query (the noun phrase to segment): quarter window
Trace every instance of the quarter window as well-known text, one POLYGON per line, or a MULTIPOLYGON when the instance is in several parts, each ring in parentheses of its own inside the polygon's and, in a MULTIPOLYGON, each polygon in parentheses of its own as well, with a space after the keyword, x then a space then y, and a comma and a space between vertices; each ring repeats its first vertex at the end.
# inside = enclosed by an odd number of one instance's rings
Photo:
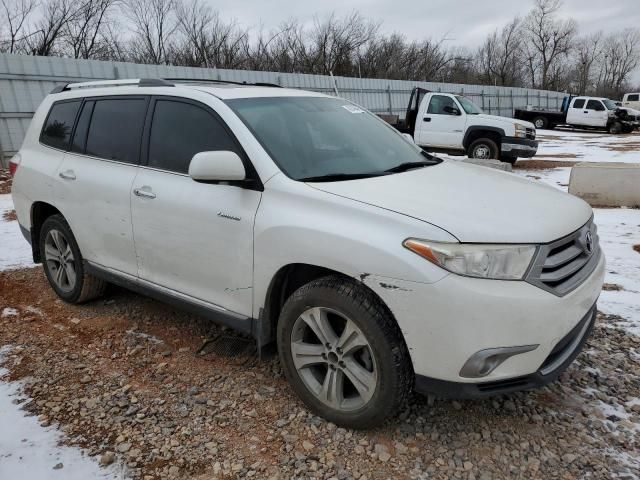
POLYGON ((146 110, 147 99, 141 98, 123 98, 121 99, 113 99, 97 100, 94 107, 86 143, 86 154, 101 158, 134 164, 138 163, 140 144, 146 110))
POLYGON ((584 108, 585 100, 586 99, 578 99, 574 101, 573 108, 580 109, 584 108))
POLYGON ((184 102, 168 100, 158 100, 155 105, 149 141, 149 166, 180 173, 188 173, 190 161, 195 154, 200 152, 229 150, 237 153, 237 148, 234 141, 218 119, 204 108, 184 102))
POLYGON ((40 140, 43 144, 56 148, 66 150, 68 147, 75 120, 81 101, 60 102, 53 104, 41 133, 40 140))

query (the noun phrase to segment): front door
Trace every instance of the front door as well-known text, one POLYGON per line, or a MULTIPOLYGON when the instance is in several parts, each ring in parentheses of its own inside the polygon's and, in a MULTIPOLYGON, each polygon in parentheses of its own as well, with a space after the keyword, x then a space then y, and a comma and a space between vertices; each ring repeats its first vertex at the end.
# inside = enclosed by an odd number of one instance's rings
POLYGON ((599 127, 603 128, 607 126, 608 120, 608 111, 600 100, 590 99, 587 103, 584 111, 585 115, 584 119, 585 123, 584 124, 588 126, 599 127))
POLYGON ((208 184, 195 182, 187 174, 190 161, 194 154, 204 151, 232 150, 242 155, 239 146, 218 117, 209 107, 196 102, 160 96, 152 101, 152 118, 149 135, 147 164, 140 167, 131 192, 131 202, 135 244, 138 261, 138 275, 143 280, 201 301, 247 316, 252 316, 253 250, 253 226, 261 195, 258 191, 227 184, 208 184))
POLYGON ((445 148, 462 149, 462 143, 466 118, 457 102, 450 96, 436 94, 432 94, 430 97, 426 97, 421 108, 416 120, 416 143, 421 146, 445 148))

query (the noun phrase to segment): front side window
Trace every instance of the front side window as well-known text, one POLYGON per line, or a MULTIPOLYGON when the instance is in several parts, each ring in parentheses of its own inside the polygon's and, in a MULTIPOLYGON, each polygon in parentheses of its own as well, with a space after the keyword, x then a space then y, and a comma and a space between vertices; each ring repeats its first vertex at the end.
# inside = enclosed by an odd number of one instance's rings
POLYGON ((86 141, 86 154, 92 156, 121 162, 134 164, 138 163, 141 138, 146 110, 147 100, 143 98, 120 98, 112 99, 96 100, 86 141))
POLYGON ((346 180, 358 177, 385 175, 393 173, 406 164, 423 166, 432 165, 438 162, 412 145, 390 127, 373 115, 344 100, 324 97, 267 97, 235 99, 226 102, 247 126, 283 172, 294 180, 307 181, 321 177, 326 181, 346 180))
POLYGON ((439 95, 433 95, 431 99, 429 104, 427 114, 453 115, 453 109, 458 110, 458 108, 454 101, 451 97, 439 95))
POLYGON ((71 135, 76 116, 81 103, 81 100, 76 101, 60 102, 54 103, 50 111, 41 133, 40 140, 45 145, 64 150, 68 148, 71 135))
POLYGON ((155 105, 149 142, 148 166, 180 173, 188 173, 189 164, 193 156, 198 152, 229 150, 237 153, 237 148, 234 141, 220 122, 209 112, 204 108, 191 104, 178 101, 166 100, 158 100, 155 105))
POLYGON ((573 108, 580 109, 584 108, 585 103, 585 99, 577 99, 574 101, 573 108))
POLYGON ((591 110, 597 111, 601 111, 605 110, 605 108, 603 104, 598 100, 589 100, 587 103, 586 109, 591 110))

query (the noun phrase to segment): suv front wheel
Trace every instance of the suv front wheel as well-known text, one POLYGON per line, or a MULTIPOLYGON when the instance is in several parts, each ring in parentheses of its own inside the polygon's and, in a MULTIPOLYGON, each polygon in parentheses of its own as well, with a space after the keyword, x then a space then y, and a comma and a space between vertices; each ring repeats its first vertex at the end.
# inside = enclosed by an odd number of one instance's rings
POLYGON ((330 276, 313 281, 294 292, 284 305, 278 325, 278 342, 280 357, 287 378, 298 395, 313 412, 338 425, 351 428, 369 428, 396 414, 407 398, 412 388, 413 374, 407 349, 397 324, 373 292, 352 280, 336 276, 330 276))
POLYGON ((103 294, 107 284, 102 280, 84 272, 84 267, 80 250, 68 224, 62 215, 52 215, 45 220, 40 230, 39 246, 42 257, 45 274, 51 286, 59 297, 70 303, 82 303, 98 297, 103 294))

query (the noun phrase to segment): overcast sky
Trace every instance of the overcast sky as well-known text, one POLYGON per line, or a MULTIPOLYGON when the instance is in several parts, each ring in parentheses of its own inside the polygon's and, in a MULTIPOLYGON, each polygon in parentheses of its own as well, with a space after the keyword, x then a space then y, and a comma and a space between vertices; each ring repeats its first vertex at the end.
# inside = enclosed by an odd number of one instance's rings
MULTIPOLYGON (((381 31, 386 32, 398 31, 405 34, 409 39, 436 38, 449 38, 449 44, 476 48, 489 32, 511 20, 516 15, 525 16, 534 2, 527 0, 322 0, 312 2, 297 0, 209 0, 225 19, 234 18, 245 27, 258 28, 262 24, 267 31, 278 26, 285 19, 294 17, 305 23, 312 23, 314 14, 322 16, 335 11, 339 16, 356 10, 366 17, 382 22, 381 31)), ((600 30, 609 33, 628 27, 640 27, 640 0, 565 0, 561 15, 573 18, 579 23, 580 32, 594 32, 600 30)))

